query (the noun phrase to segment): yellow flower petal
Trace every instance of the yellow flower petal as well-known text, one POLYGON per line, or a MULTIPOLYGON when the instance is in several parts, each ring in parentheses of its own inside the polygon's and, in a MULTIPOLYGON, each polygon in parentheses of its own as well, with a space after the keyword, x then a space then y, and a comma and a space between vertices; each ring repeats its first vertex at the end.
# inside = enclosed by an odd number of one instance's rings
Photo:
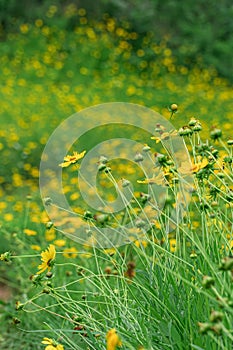
POLYGON ((49 344, 50 346, 53 342, 53 340, 49 338, 45 337, 44 337, 42 342, 40 343, 45 344, 49 344))

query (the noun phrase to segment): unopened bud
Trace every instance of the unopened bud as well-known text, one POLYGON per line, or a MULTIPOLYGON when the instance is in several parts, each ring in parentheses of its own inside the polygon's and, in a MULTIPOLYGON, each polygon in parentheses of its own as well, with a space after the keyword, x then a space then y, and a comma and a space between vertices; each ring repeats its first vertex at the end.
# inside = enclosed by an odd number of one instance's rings
POLYGON ((214 285, 215 281, 214 280, 211 276, 203 276, 202 284, 204 288, 208 288, 207 289, 214 285))

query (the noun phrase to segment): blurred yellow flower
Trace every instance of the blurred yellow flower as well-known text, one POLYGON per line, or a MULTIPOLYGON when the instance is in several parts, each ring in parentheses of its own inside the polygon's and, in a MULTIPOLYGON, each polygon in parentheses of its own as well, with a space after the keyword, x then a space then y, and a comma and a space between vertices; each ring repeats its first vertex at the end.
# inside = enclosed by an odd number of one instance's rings
POLYGON ((168 183, 165 178, 164 173, 159 173, 158 175, 154 176, 151 178, 147 178, 144 180, 137 180, 137 183, 142 184, 146 184, 151 185, 155 184, 160 186, 164 186, 168 183))
POLYGON ((177 247, 176 244, 176 239, 175 238, 171 238, 169 241, 170 245, 170 250, 172 253, 176 252, 177 247))
POLYGON ((4 215, 4 219, 7 221, 12 221, 14 218, 13 214, 9 213, 7 213, 4 215))
POLYGON ((45 350, 64 350, 64 349, 63 345, 57 343, 55 340, 48 338, 44 337, 46 338, 43 338, 42 344, 48 345, 45 348, 45 350))
POLYGON ((63 256, 67 258, 76 258, 78 253, 77 249, 74 247, 70 247, 72 248, 68 248, 64 249, 63 256))
POLYGON ((42 248, 38 245, 31 245, 31 249, 35 250, 36 251, 40 251, 41 249, 42 248))
POLYGON ((67 167, 72 164, 74 164, 79 160, 84 157, 84 156, 86 152, 87 151, 84 151, 80 153, 76 152, 73 152, 73 155, 68 155, 65 157, 64 158, 64 162, 60 164, 58 165, 62 167, 67 167))
POLYGON ((118 346, 122 346, 122 343, 117 333, 115 328, 108 330, 106 337, 107 343, 107 350, 115 350, 118 346))
POLYGON ((59 247, 63 247, 66 243, 67 242, 63 239, 58 239, 54 241, 54 244, 59 247))
POLYGON ((192 164, 192 163, 188 161, 184 162, 182 162, 180 167, 178 168, 178 172, 182 174, 185 174, 196 173, 200 170, 206 167, 209 163, 207 159, 206 158, 202 160, 195 164, 192 164))
POLYGON ((55 246, 51 244, 50 245, 48 248, 48 249, 41 253, 41 256, 42 264, 39 265, 38 268, 39 269, 38 274, 39 274, 43 273, 46 269, 51 270, 51 262, 54 261, 56 254, 55 246))
POLYGON ((29 236, 33 236, 38 234, 37 233, 35 230, 28 229, 24 229, 24 233, 29 236))

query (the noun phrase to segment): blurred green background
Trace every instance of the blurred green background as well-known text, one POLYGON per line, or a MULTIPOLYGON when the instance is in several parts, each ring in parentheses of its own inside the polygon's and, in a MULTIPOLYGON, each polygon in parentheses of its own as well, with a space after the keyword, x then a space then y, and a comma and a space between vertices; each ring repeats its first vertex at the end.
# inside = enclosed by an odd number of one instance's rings
POLYGON ((0 16, 2 31, 7 32, 15 29, 19 23, 32 22, 40 17, 44 22, 58 24, 67 30, 73 30, 77 24, 78 20, 78 12, 72 11, 72 7, 77 9, 84 8, 87 10, 87 15, 88 19, 94 19, 97 21, 102 21, 104 15, 108 14, 111 17, 121 21, 129 21, 131 30, 141 35, 134 43, 134 48, 140 47, 142 36, 149 32, 157 41, 166 36, 168 40, 168 47, 172 49, 177 59, 177 63, 181 64, 190 65, 197 63, 205 67, 214 66, 220 74, 232 80, 232 61, 231 56, 233 48, 233 26, 232 22, 233 10, 232 1, 228 0, 215 1, 209 0, 205 1, 201 0, 197 0, 194 2, 190 0, 182 1, 168 0, 163 1, 155 0, 100 0, 94 1, 90 0, 72 1, 55 0, 57 1, 25 0, 20 1, 14 0, 0 0, 1 9, 0 16), (48 12, 48 7, 55 6, 56 10, 48 12), (63 16, 67 11, 68 7, 71 13, 67 16, 63 16))

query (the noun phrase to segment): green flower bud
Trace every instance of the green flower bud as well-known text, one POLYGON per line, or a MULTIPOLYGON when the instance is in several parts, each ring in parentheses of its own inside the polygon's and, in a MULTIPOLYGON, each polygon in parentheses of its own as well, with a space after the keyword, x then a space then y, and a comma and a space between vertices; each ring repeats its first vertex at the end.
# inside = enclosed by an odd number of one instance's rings
POLYGON ((53 275, 54 274, 50 271, 49 270, 46 274, 47 279, 48 278, 51 278, 53 275))
POLYGON ((48 230, 52 228, 53 224, 54 223, 50 221, 46 223, 46 229, 48 229, 48 230))
POLYGON ((223 330, 223 326, 222 323, 216 323, 215 325, 211 327, 211 330, 218 335, 221 335, 223 330))
POLYGON ((138 219, 137 221, 136 219, 135 226, 138 228, 143 228, 145 225, 145 221, 144 221, 140 219, 138 219))
POLYGON ((104 163, 100 163, 98 166, 98 171, 102 171, 106 169, 106 164, 104 163))
POLYGON ((196 125, 198 121, 194 118, 193 118, 189 121, 188 126, 192 127, 196 125))
POLYGON ((151 151, 150 150, 151 148, 147 145, 145 145, 142 150, 145 152, 151 151))
POLYGON ((93 216, 91 212, 89 211, 85 211, 83 217, 84 220, 89 220, 93 218, 93 216))
POLYGON ((122 179, 122 187, 126 187, 130 185, 130 181, 126 179, 122 179))
POLYGON ((233 139, 231 139, 227 141, 227 143, 230 147, 231 146, 233 145, 233 139))
POLYGON ((42 292, 42 293, 46 294, 50 294, 51 290, 48 288, 44 288, 42 292))
POLYGON ((199 331, 201 334, 205 334, 210 330, 212 325, 209 323, 204 323, 198 322, 199 331))
POLYGON ((221 129, 215 128, 210 132, 210 137, 214 140, 218 140, 220 137, 221 139, 222 133, 221 129))
POLYGON ((6 252, 1 254, 0 255, 0 261, 10 262, 11 260, 11 253, 10 252, 6 252))
POLYGON ((52 204, 52 199, 49 197, 45 197, 44 199, 44 203, 47 207, 48 206, 52 204))
POLYGON ((208 275, 204 276, 203 275, 202 286, 207 289, 208 289, 212 286, 213 286, 215 282, 213 278, 210 276, 206 276, 208 275))
POLYGON ((19 301, 16 301, 15 305, 15 309, 18 311, 23 309, 24 305, 24 304, 19 301))
POLYGON ((227 163, 231 164, 233 160, 233 158, 229 156, 225 156, 227 157, 224 157, 224 162, 227 163))
POLYGON ((215 323, 223 320, 224 314, 221 312, 213 310, 211 313, 210 318, 210 322, 215 323))
POLYGON ((111 172, 111 168, 110 167, 106 167, 104 171, 106 173, 110 173, 111 172))
POLYGON ((100 163, 106 164, 108 161, 108 159, 104 156, 100 156, 99 160, 99 164, 100 163))
POLYGON ((137 153, 134 159, 135 162, 142 162, 144 158, 142 154, 138 153, 137 153))
POLYGON ((227 257, 223 259, 222 258, 221 264, 219 268, 220 270, 225 271, 229 271, 233 270, 233 257, 227 257))
POLYGON ((188 136, 192 135, 193 131, 193 130, 186 126, 183 127, 178 130, 178 134, 181 136, 188 136))
POLYGON ((178 109, 178 105, 174 103, 170 105, 170 109, 172 112, 176 112, 178 109))
POLYGON ((198 123, 193 127, 193 131, 196 132, 198 132, 202 130, 202 127, 200 123, 198 123))

